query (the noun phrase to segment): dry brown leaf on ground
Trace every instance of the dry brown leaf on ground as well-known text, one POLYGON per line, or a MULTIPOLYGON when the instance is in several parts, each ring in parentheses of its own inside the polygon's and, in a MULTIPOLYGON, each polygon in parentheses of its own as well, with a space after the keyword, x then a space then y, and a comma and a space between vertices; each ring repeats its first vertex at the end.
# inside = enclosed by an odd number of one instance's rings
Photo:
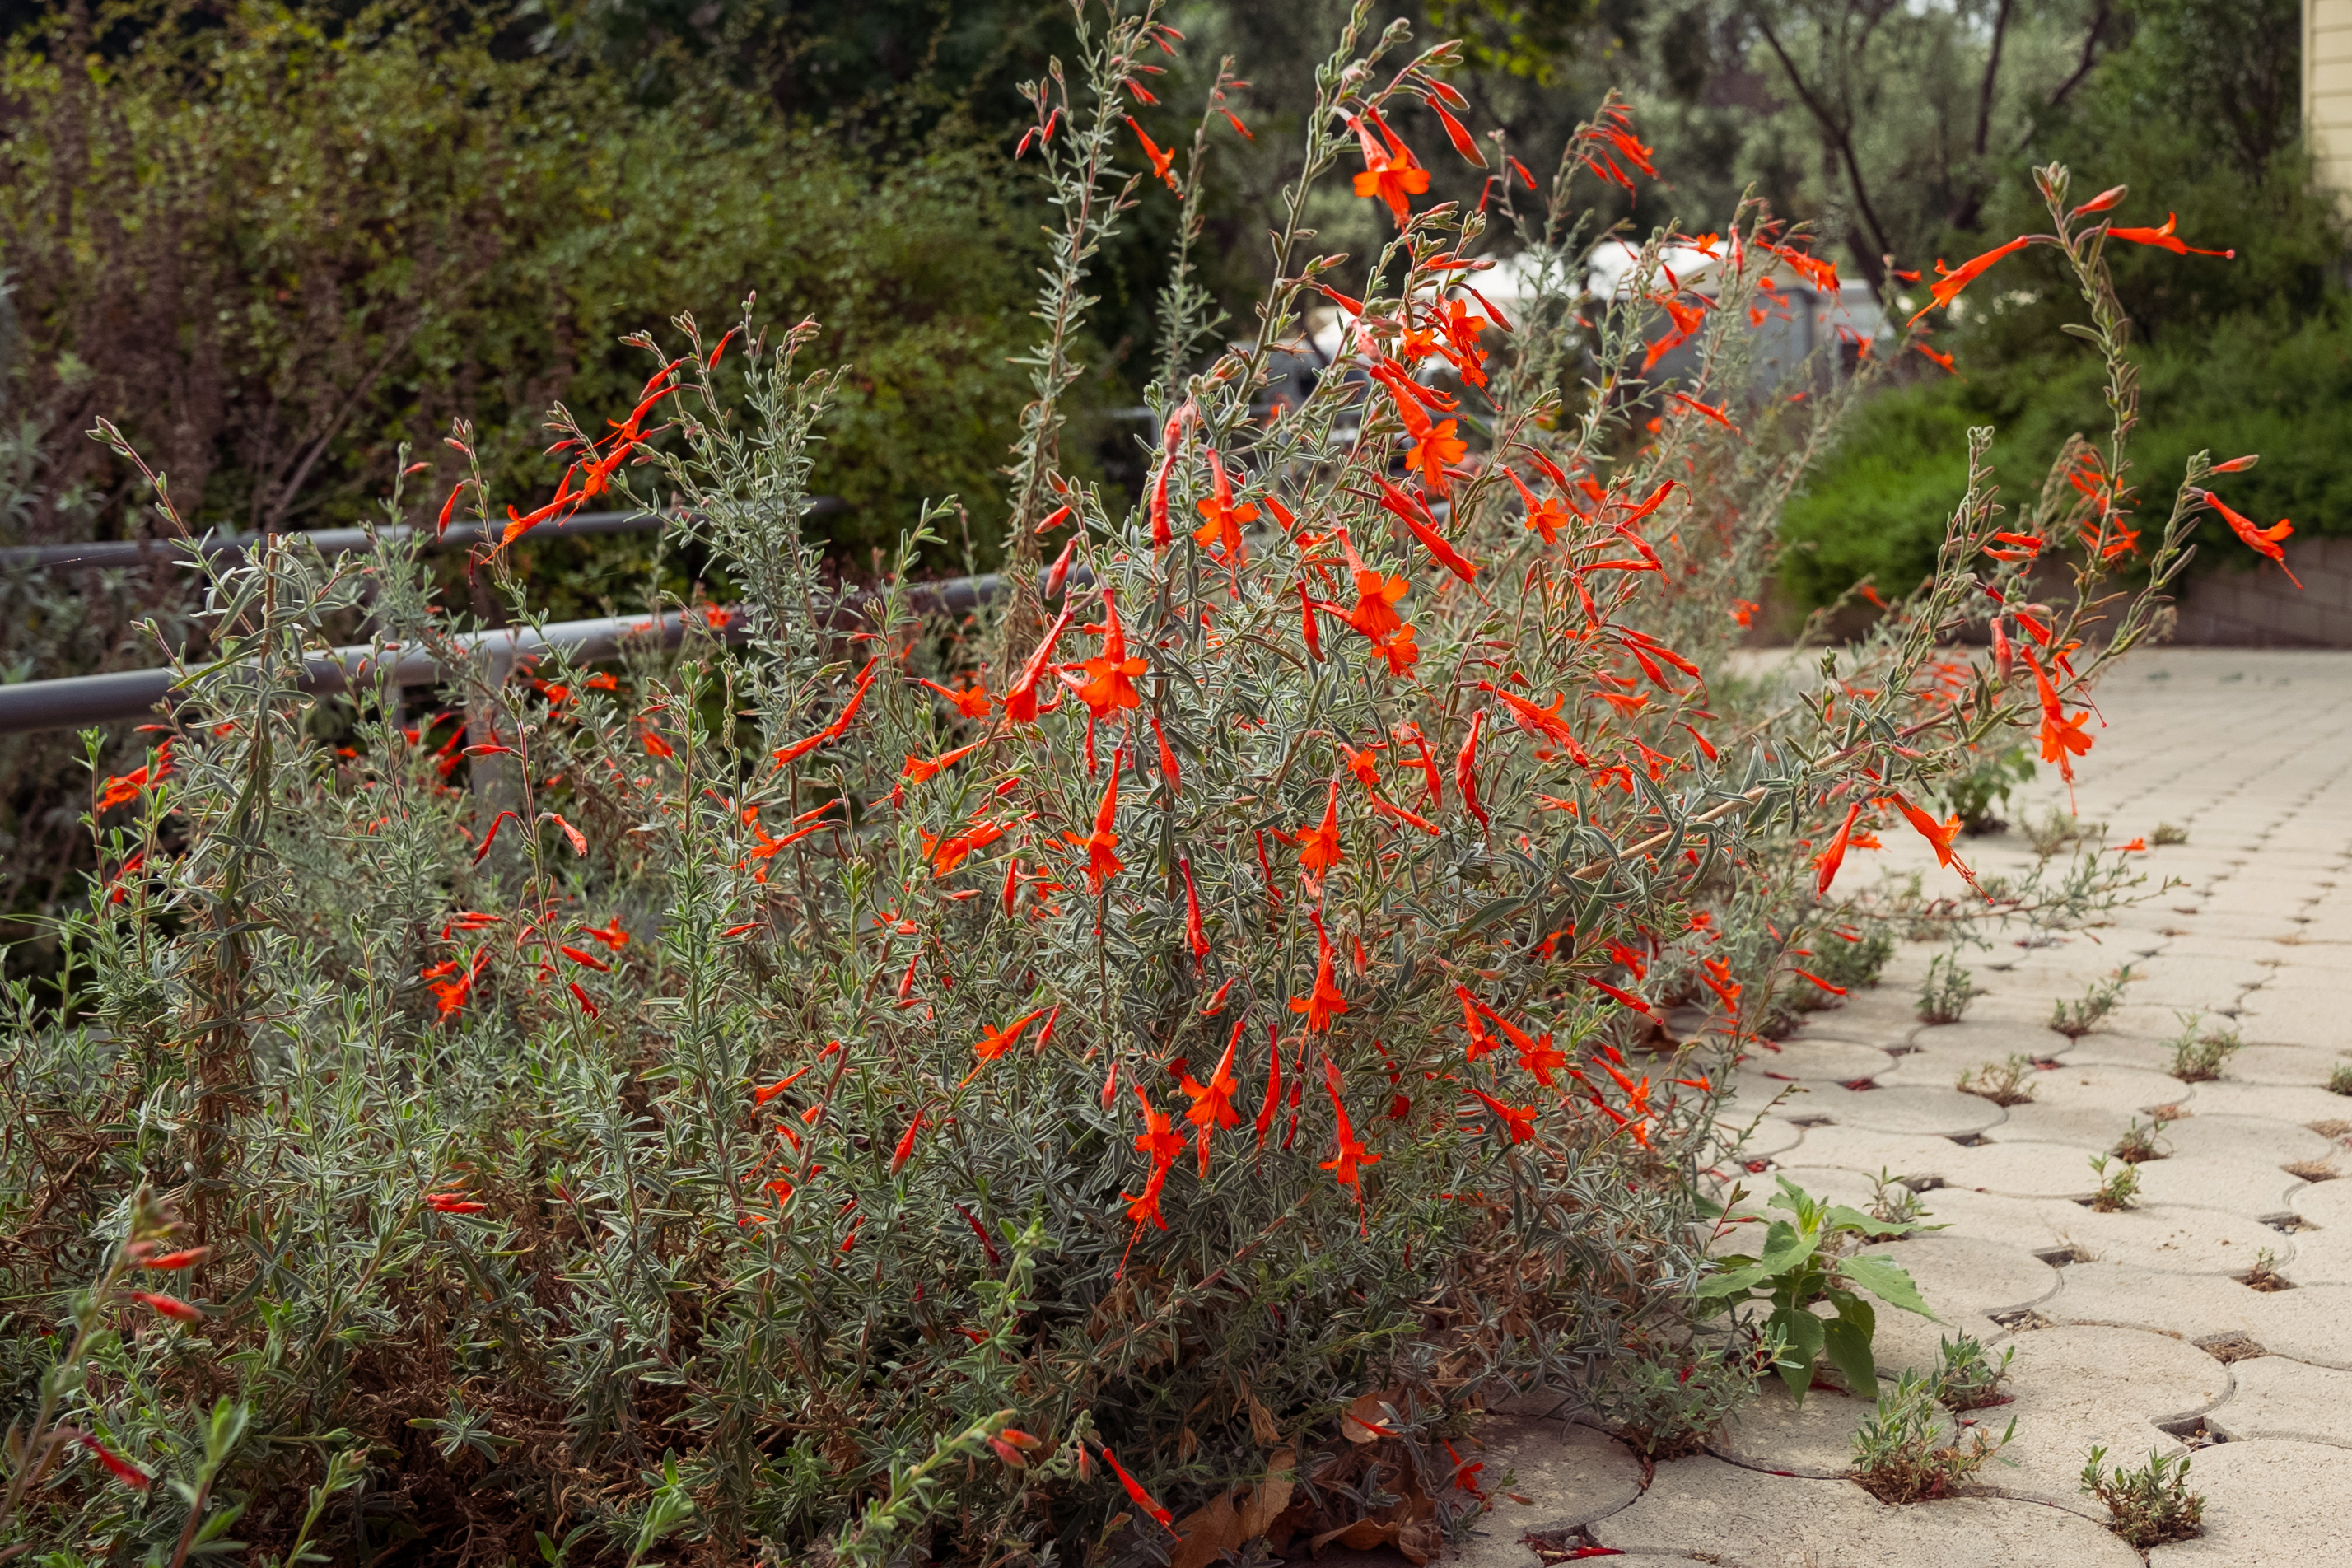
POLYGON ((1268 1456, 1267 1474, 1255 1485, 1223 1492, 1172 1526, 1181 1542, 1170 1559, 1170 1568, 1205 1568, 1249 1541, 1263 1534, 1289 1504, 1293 1490, 1297 1451, 1286 1447, 1268 1456))

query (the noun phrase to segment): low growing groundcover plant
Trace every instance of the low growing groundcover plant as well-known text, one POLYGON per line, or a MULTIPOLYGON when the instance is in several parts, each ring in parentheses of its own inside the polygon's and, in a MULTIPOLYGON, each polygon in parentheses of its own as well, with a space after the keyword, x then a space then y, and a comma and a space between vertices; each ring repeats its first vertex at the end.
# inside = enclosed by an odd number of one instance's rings
MULTIPOLYGON (((475 481, 386 515, 503 514, 508 539, 594 497, 672 506, 727 568, 732 603, 650 607, 674 632, 605 668, 468 655, 404 544, 327 563, 288 540, 207 580, 217 661, 187 669, 167 743, 93 800, 107 875, 61 934, 71 958, 54 993, 14 992, 1 1181, 16 1405, 4 1527, 58 1563, 184 1562, 236 1533, 258 1561, 311 1548, 355 1562, 1142 1561, 1248 1541, 1434 1550, 1498 1482, 1460 1442, 1479 1403, 1533 1377, 1589 1384, 1622 1348, 1670 1339, 1706 1269, 1701 1201, 1724 1072, 1790 987, 1832 990, 1815 952, 1860 935, 1835 885, 1846 859, 1907 823, 1950 865, 1958 826, 1916 804, 2030 723, 2064 770, 2092 744, 2070 700, 2149 627, 2210 471, 2200 463, 2144 548, 2126 478, 2132 375, 2101 258, 2116 192, 2070 207, 2064 170, 2038 176, 2115 385, 2112 438, 2069 445, 2044 496, 2004 520, 1980 483, 1958 499, 1939 572, 1864 639, 1774 680, 1728 670, 1779 511, 1859 382, 1759 393, 1745 356, 1773 273, 1832 268, 1752 205, 1713 236, 1650 236, 1622 294, 1585 294, 1578 190, 1649 174, 1647 151, 1615 104, 1568 144, 1549 184, 1460 125, 1453 53, 1353 18, 1318 79, 1273 288, 1241 340, 1218 349, 1197 289, 1171 289, 1150 481, 1136 502, 1064 475, 1055 455, 1091 255, 1145 188, 1123 111, 1173 36, 1150 6, 1082 10, 1083 68, 1039 82, 1032 138, 1061 214, 1013 480, 1012 593, 977 614, 940 610, 906 577, 946 506, 909 528, 894 572, 856 595, 823 581, 798 526, 836 371, 803 368, 808 327, 649 335, 644 401, 609 422, 552 421, 575 462, 554 500, 524 512, 475 481), (321 700, 305 660, 362 616, 379 652, 428 650, 453 674, 436 704, 409 713, 379 657, 321 700), (1347 363, 1287 409, 1258 396, 1308 304, 1339 310, 1347 363), (1369 257, 1310 255, 1309 196, 1343 162, 1390 233, 1369 257), (1431 205, 1409 134, 1490 167, 1483 205, 1431 205), (1509 310, 1476 292, 1498 226, 1528 261, 1509 310), (2031 602, 2024 569, 2037 552, 2077 563, 2072 605, 2031 602), (1662 263, 1670 241, 1716 258, 1703 294, 1662 263), (1698 366, 1668 389, 1642 377, 1685 341, 1698 366), (1954 633, 1991 622, 1992 657, 1949 654, 1954 633), (2108 587, 2137 550, 2145 586, 2108 587)), ((2131 874, 2094 852, 2056 879, 1984 887, 1980 910, 2061 918, 2113 897, 2131 874)), ((1209 118, 1190 158, 1139 148, 1196 236, 1209 118)))

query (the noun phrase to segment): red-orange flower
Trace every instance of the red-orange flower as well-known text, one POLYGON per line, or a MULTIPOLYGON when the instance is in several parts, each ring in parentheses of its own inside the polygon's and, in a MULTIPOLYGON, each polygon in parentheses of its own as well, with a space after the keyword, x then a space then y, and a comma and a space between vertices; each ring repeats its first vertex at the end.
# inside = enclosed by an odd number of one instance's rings
POLYGON ((2214 250, 2188 246, 2175 236, 2177 214, 2168 213, 2166 224, 2159 228, 2134 227, 2109 228, 2108 235, 2113 238, 2168 250, 2177 255, 2195 254, 2234 259, 2234 249, 2214 250))
POLYGON ((1176 152, 1173 146, 1164 150, 1157 146, 1130 115, 1125 120, 1136 135, 1150 163, 1152 176, 1167 184, 1169 188, 1181 194, 1181 185, 1172 174, 1172 161, 1176 152))
POLYGON ((1035 688, 1050 666, 1055 646, 1073 617, 1075 610, 1066 605, 1027 661, 1020 668, 1003 700, 1006 718, 1015 723, 1034 723, 1040 711, 1035 688))
POLYGON ((96 1438, 87 1434, 78 1434, 78 1442, 89 1451, 121 1483, 142 1492, 148 1490, 152 1485, 152 1479, 145 1471, 113 1453, 96 1438))
POLYGON ((1064 679, 1076 688, 1079 699, 1097 720, 1121 710, 1139 707, 1141 700, 1132 679, 1146 669, 1146 660, 1128 656, 1126 637, 1116 609, 1115 597, 1105 592, 1105 622, 1085 628, 1104 637, 1099 655, 1077 666, 1087 678, 1082 681, 1066 673, 1064 679))
POLYGON ((1450 419, 1431 425, 1424 416, 1412 433, 1412 445, 1406 459, 1408 470, 1415 474, 1423 489, 1443 496, 1449 486, 1448 465, 1461 460, 1467 454, 1467 444, 1456 437, 1457 421, 1450 419))
POLYGON ((1301 850, 1301 865, 1309 874, 1319 878, 1343 858, 1336 816, 1338 784, 1335 778, 1330 784, 1326 811, 1320 825, 1312 828, 1303 827, 1293 837, 1301 850))
POLYGON ((1123 750, 1115 752, 1110 775, 1097 808, 1093 831, 1084 842, 1088 857, 1087 870, 1092 891, 1100 893, 1109 879, 1124 868, 1115 851, 1119 838, 1114 828, 1118 799, 1119 773, 1123 760, 1123 750))
POLYGON ((1347 624, 1378 645, 1405 624, 1394 607, 1410 589, 1402 575, 1388 576, 1365 565, 1346 531, 1341 529, 1339 538, 1359 601, 1345 617, 1347 624))
MULTIPOLYGON (((1902 813, 1917 832, 1928 840, 1937 854, 1940 866, 1951 867, 1958 863, 1951 847, 1961 830, 1961 819, 1955 814, 1939 825, 1930 814, 1919 808, 1898 793, 1887 797, 1902 813)), ((1964 878, 1969 873, 1964 864, 1958 867, 1964 878)))
POLYGON ((196 1307, 170 1295, 135 1290, 129 1293, 131 1297, 165 1317, 186 1323, 199 1323, 205 1321, 205 1314, 196 1307))
POLYGON ((1528 1142, 1534 1138, 1535 1109, 1512 1107, 1473 1087, 1468 1091, 1499 1118, 1513 1144, 1528 1142))
POLYGON ((1848 847, 1855 822, 1863 809, 1864 802, 1857 800, 1851 804, 1845 817, 1827 847, 1813 858, 1813 864, 1819 868, 1816 897, 1825 896, 1838 872, 1848 847))
POLYGON ((1425 194, 1430 186, 1430 174, 1419 165, 1409 149, 1372 113, 1349 120, 1358 135, 1367 169, 1354 176, 1354 192, 1360 198, 1380 200, 1387 205, 1398 227, 1403 227, 1412 216, 1408 197, 1425 194), (1375 138, 1366 120, 1377 124, 1387 141, 1386 148, 1375 138))
POLYGON ((1290 999, 1289 1010, 1306 1016, 1307 1027, 1311 1034, 1328 1031, 1334 1017, 1348 1011, 1348 1005, 1336 984, 1333 963, 1334 951, 1318 921, 1318 968, 1313 989, 1307 997, 1290 999))
POLYGON ((1236 1019, 1230 1041, 1205 1085, 1196 1081, 1189 1072, 1182 1077, 1179 1088, 1192 1101, 1184 1117, 1196 1130, 1199 1174, 1207 1175, 1210 1135, 1214 1129, 1236 1127, 1241 1120, 1231 1101, 1238 1085, 1231 1071, 1236 1046, 1246 1023, 1246 1017, 1236 1019))
POLYGON ((923 678, 918 683, 931 689, 953 704, 961 715, 967 718, 985 719, 990 711, 991 700, 985 689, 977 682, 960 689, 952 689, 937 682, 923 678))
POLYGON ((2031 237, 2020 237, 1965 262, 1958 269, 1948 270, 1940 258, 1937 263, 1937 279, 1931 285, 1931 301, 1915 313, 1910 321, 1915 322, 1930 310, 1945 307, 1980 275, 2009 255, 2031 243, 2031 237))
POLYGON ((996 1060, 1019 1041, 1030 1024, 1045 1014, 1047 1009, 1041 1007, 1030 1012, 1001 1029, 985 1031, 973 1047, 977 1058, 983 1062, 996 1060))
POLYGON ((1337 1150, 1334 1160, 1321 1163, 1321 1168, 1332 1171, 1339 1184, 1352 1191, 1360 1205, 1361 1201, 1360 1180, 1361 1168, 1379 1162, 1380 1157, 1369 1152, 1365 1145, 1356 1138, 1341 1098, 1339 1074, 1336 1066, 1327 1057, 1324 1062, 1327 1089, 1335 1110, 1337 1150))
POLYGON ((2248 518, 2237 512, 2210 491, 2199 491, 2204 500, 2212 506, 2240 540, 2258 553, 2279 563, 2290 580, 2300 589, 2301 583, 2285 564, 2281 542, 2294 532, 2290 521, 2283 520, 2267 529, 2259 528, 2248 518))
POLYGON ((1237 566, 1244 559, 1241 527, 1260 516, 1255 505, 1234 503, 1230 479, 1217 453, 1212 448, 1207 453, 1213 479, 1213 495, 1196 504, 1207 521, 1194 531, 1193 538, 1225 565, 1237 566))

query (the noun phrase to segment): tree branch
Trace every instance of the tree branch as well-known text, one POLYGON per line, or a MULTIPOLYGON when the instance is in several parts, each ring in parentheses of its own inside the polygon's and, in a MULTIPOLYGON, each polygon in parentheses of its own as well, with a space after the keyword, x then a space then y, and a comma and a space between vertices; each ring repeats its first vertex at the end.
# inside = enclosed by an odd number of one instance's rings
POLYGON ((2111 17, 2111 0, 2098 0, 2084 43, 2081 59, 2075 70, 2053 94, 2046 108, 2054 110, 2085 79, 2096 62, 2096 50, 2105 27, 2111 17))
POLYGON ((1762 11, 1751 6, 1750 13, 1803 106, 1811 112, 1844 167, 1855 206, 1875 248, 1850 242, 1858 267, 1875 292, 1883 292, 1885 256, 1892 252, 1892 246, 1870 200, 1848 126, 1836 119, 1804 80, 1762 11))
POLYGON ((2006 29, 2012 15, 2012 0, 2000 0, 1993 25, 1988 58, 1979 89, 1978 115, 1973 144, 1975 155, 1980 160, 1987 154, 1993 109, 1997 94, 1997 80, 2000 67, 2006 29))

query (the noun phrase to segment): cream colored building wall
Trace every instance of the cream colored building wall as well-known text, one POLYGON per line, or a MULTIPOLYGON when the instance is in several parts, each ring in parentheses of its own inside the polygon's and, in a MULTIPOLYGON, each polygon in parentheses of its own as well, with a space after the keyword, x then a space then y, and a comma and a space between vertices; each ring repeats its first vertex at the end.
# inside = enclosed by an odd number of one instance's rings
POLYGON ((2352 207, 2352 0, 2304 0, 2303 109, 2321 182, 2336 192, 2348 209, 2352 207))

